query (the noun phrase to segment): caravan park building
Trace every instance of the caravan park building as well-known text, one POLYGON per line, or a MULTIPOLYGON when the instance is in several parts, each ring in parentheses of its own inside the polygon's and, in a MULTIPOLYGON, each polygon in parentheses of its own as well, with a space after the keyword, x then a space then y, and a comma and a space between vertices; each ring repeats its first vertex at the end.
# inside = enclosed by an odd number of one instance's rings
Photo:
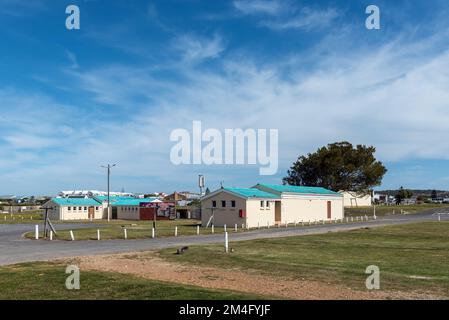
POLYGON ((307 221, 342 219, 344 215, 343 198, 342 194, 324 188, 314 187, 263 184, 258 184, 251 188, 221 188, 202 198, 201 202, 203 226, 213 224, 217 226, 227 225, 232 226, 236 224, 251 227, 274 225, 307 221))

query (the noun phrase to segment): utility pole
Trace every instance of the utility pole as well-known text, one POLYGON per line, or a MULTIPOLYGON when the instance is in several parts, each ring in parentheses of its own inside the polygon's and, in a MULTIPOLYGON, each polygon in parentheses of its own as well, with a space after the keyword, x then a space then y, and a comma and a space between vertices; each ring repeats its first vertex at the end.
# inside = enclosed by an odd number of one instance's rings
POLYGON ((107 195, 108 201, 107 212, 107 216, 109 222, 110 220, 110 178, 111 168, 116 166, 116 164, 111 164, 113 165, 107 164, 107 166, 101 166, 102 168, 106 168, 107 170, 107 195))

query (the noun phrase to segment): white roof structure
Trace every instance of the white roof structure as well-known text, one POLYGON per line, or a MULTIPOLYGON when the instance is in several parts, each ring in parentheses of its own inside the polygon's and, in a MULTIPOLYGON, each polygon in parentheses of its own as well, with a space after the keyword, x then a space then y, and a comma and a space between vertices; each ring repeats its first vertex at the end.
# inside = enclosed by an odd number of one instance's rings
MULTIPOLYGON (((106 196, 108 192, 96 190, 64 190, 60 192, 59 191, 58 196, 63 197, 85 197, 102 196, 106 196)), ((133 194, 131 193, 119 192, 110 192, 111 197, 112 196, 133 196, 133 194)))

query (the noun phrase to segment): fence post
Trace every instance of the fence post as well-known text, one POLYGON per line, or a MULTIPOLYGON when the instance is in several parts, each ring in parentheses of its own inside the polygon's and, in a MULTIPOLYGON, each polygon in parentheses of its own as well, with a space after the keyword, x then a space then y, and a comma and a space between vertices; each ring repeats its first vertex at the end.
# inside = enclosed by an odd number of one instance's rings
POLYGON ((200 233, 200 228, 198 224, 197 226, 197 231, 196 232, 198 236, 200 233))
POLYGON ((178 233, 178 228, 179 227, 175 226, 175 237, 177 237, 178 233))
POLYGON ((225 232, 225 251, 227 254, 229 250, 228 241, 228 232, 225 232))
POLYGON ((39 226, 37 225, 35 225, 35 239, 38 240, 39 238, 39 226))
POLYGON ((154 240, 155 236, 155 229, 153 226, 152 231, 152 237, 154 240))
POLYGON ((234 231, 237 232, 238 230, 237 224, 235 224, 234 227, 234 231))
POLYGON ((74 235, 72 230, 70 230, 70 236, 72 241, 76 240, 75 239, 74 235))
POLYGON ((438 219, 439 223, 441 220, 441 216, 442 215, 438 214, 438 219))
POLYGON ((97 229, 97 240, 99 241, 101 239, 100 235, 100 231, 101 230, 97 229))
POLYGON ((124 228, 124 237, 126 241, 128 237, 127 236, 127 230, 128 229, 124 228))
POLYGON ((54 231, 50 230, 50 241, 54 240, 53 239, 53 232, 54 231))

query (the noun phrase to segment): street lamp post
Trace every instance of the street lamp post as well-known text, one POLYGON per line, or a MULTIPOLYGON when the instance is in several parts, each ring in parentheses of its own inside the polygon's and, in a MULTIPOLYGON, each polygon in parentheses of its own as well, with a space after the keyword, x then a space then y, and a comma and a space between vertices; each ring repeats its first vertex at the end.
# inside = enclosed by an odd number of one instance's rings
POLYGON ((108 164, 107 166, 100 166, 107 169, 107 195, 108 199, 107 214, 108 221, 110 221, 110 178, 111 168, 116 166, 116 164, 111 164, 113 165, 108 164))

